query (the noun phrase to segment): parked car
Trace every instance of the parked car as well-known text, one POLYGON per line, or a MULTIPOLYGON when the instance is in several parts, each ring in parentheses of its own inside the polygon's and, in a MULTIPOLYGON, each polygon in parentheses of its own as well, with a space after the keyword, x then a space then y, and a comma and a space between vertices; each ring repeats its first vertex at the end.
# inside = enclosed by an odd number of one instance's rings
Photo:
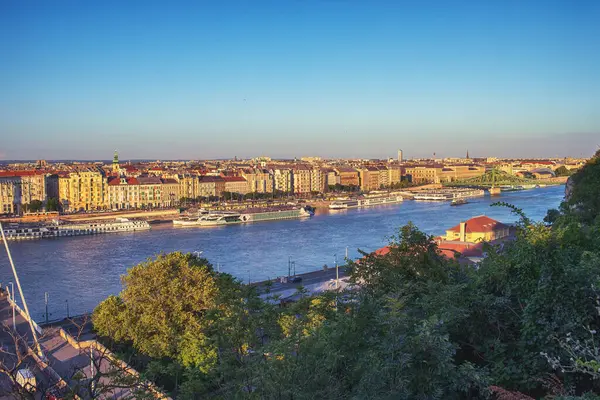
POLYGON ((302 277, 296 276, 292 276, 294 277, 290 277, 288 281, 290 283, 300 283, 302 281, 302 277))

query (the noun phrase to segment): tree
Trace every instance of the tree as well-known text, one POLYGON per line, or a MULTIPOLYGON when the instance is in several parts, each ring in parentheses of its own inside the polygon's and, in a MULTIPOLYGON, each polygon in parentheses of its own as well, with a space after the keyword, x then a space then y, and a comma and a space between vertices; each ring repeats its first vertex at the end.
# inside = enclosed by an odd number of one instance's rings
POLYGON ((43 205, 42 201, 38 200, 33 200, 29 203, 29 207, 28 207, 30 212, 39 212, 43 209, 43 205))
POLYGON ((54 212, 59 210, 59 204, 58 199, 54 198, 48 198, 46 204, 46 210, 50 212, 54 212))
POLYGON ((558 177, 565 176, 571 176, 573 172, 568 169, 564 166, 561 166, 554 171, 556 176, 558 177))
POLYGON ((182 355, 181 350, 189 345, 189 337, 201 335, 202 327, 202 317, 210 308, 214 307, 218 291, 216 275, 207 261, 189 254, 171 253, 135 266, 122 278, 123 290, 118 297, 110 297, 99 305, 94 312, 93 318, 94 326, 101 335, 110 337, 118 341, 130 340, 139 351, 152 357, 167 357, 176 358, 182 355))

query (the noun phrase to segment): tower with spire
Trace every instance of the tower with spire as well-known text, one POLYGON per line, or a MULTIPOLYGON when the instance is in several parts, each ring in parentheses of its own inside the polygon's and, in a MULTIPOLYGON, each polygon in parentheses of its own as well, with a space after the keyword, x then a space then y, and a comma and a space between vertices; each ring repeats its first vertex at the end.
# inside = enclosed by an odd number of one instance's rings
POLYGON ((466 154, 466 159, 470 159, 469 154, 468 148, 466 154))
POLYGON ((112 169, 113 173, 117 173, 118 174, 120 173, 120 169, 118 155, 117 150, 115 150, 112 165, 112 169))

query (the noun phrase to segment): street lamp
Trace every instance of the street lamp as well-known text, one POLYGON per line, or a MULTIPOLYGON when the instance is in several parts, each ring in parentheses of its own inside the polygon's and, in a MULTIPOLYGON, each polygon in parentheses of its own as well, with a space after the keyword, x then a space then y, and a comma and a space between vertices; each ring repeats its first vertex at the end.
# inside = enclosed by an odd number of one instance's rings
POLYGON ((12 315, 13 329, 16 333, 16 322, 15 303, 14 288, 14 284, 13 282, 9 282, 11 286, 10 299, 11 297, 12 303, 12 315))
POLYGON ((337 254, 334 254, 334 258, 336 273, 336 291, 339 287, 339 270, 337 260, 337 254))

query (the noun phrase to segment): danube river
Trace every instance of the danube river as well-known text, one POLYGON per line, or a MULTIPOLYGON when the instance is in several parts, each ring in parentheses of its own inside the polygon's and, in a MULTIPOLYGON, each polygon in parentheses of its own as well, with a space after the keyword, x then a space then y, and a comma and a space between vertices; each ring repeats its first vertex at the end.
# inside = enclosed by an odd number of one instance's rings
MULTIPOLYGON (((175 228, 169 225, 158 225, 148 231, 50 239, 9 243, 32 316, 39 321, 45 320, 44 292, 48 292, 50 320, 66 317, 67 304, 72 315, 90 311, 109 294, 117 294, 121 290, 120 277, 130 267, 161 252, 183 251, 188 252, 199 251, 222 271, 230 273, 247 282, 267 279, 287 274, 289 256, 294 261, 297 274, 320 269, 325 265, 333 266, 335 254, 338 261, 343 261, 347 248, 350 259, 359 256, 357 249, 372 251, 387 244, 390 236, 395 234, 401 226, 412 220, 421 230, 433 235, 442 235, 449 228, 468 218, 483 214, 506 223, 514 222, 517 218, 505 207, 489 207, 495 201, 507 202, 523 209, 530 218, 541 221, 549 208, 556 208, 563 198, 564 185, 516 192, 504 193, 500 196, 474 199, 468 204, 452 207, 447 203, 405 201, 400 204, 330 212, 324 210, 310 219, 281 221, 211 228, 175 228)), ((4 286, 13 279, 6 255, 3 250, 0 255, 0 281, 4 286)))

